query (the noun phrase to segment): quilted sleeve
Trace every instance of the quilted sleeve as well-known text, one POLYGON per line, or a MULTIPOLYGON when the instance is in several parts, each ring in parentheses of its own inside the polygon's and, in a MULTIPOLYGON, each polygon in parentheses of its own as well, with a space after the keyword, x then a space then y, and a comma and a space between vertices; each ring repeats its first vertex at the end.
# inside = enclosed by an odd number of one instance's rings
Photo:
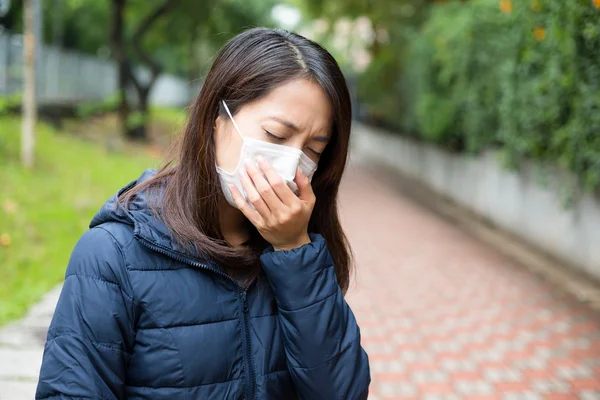
POLYGON ((86 232, 77 243, 70 258, 63 287, 47 336, 36 395, 36 399, 124 399, 126 368, 134 339, 133 314, 134 310, 133 299, 126 289, 124 282, 127 274, 123 254, 120 247, 110 233, 100 226, 86 232))
POLYGON ((345 400, 366 399, 370 382, 370 374, 368 356, 361 346, 359 329, 352 311, 344 299, 337 282, 332 259, 322 236, 310 234, 312 242, 297 249, 273 252, 271 248, 261 255, 261 262, 275 295, 279 310, 279 322, 285 341, 287 364, 300 399, 336 399, 345 400))

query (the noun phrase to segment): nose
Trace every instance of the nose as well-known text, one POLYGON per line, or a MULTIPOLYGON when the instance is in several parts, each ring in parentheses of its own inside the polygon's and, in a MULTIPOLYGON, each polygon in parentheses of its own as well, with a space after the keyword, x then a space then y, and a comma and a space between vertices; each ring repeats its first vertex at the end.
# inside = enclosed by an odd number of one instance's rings
POLYGON ((307 145, 307 138, 302 135, 297 135, 294 137, 286 143, 287 146, 303 151, 303 150, 307 145))

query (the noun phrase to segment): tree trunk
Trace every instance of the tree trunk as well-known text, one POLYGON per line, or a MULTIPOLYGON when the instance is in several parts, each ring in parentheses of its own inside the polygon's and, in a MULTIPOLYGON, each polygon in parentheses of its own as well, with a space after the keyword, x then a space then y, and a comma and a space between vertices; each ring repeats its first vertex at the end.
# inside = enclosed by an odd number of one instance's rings
POLYGON ((119 103, 118 112, 122 133, 127 136, 129 128, 128 123, 130 112, 130 108, 127 97, 127 88, 130 82, 129 75, 129 71, 130 67, 126 56, 124 40, 124 12, 126 4, 126 0, 112 0, 112 14, 111 37, 110 39, 112 56, 117 61, 118 67, 118 83, 119 103))
POLYGON ((121 128, 122 134, 128 136, 129 126, 128 122, 130 113, 130 108, 127 97, 127 88, 130 82, 128 70, 129 68, 127 61, 119 62, 118 78, 119 92, 119 104, 118 111, 119 121, 121 128))
POLYGON ((158 19, 169 11, 178 0, 165 0, 148 14, 140 23, 135 31, 132 40, 133 47, 141 60, 150 69, 151 75, 148 84, 143 84, 135 74, 126 53, 124 41, 124 11, 126 4, 126 0, 113 0, 113 24, 111 34, 111 43, 113 56, 119 64, 119 88, 120 98, 119 117, 124 134, 127 138, 139 141, 144 141, 148 139, 146 125, 149 118, 149 94, 161 71, 162 67, 144 51, 142 41, 145 34, 158 19), (135 89, 138 96, 140 118, 131 118, 131 108, 127 99, 127 86, 131 83, 135 89))
POLYGON ((34 20, 34 2, 40 0, 26 0, 24 4, 24 60, 25 64, 24 73, 24 86, 21 147, 21 157, 23 165, 27 168, 31 168, 34 162, 35 128, 37 117, 36 92, 36 73, 35 62, 36 44, 34 20))
POLYGON ((129 71, 129 77, 135 88, 138 95, 140 118, 135 120, 135 126, 131 126, 129 133, 131 139, 138 140, 147 140, 147 123, 149 120, 149 95, 162 70, 162 66, 149 55, 143 48, 143 40, 144 36, 157 21, 171 10, 178 0, 164 0, 161 4, 151 11, 139 24, 132 38, 133 47, 140 59, 150 71, 151 76, 147 84, 143 84, 135 75, 131 69, 129 71))
POLYGON ((136 118, 130 123, 127 135, 129 139, 137 141, 145 141, 149 140, 147 123, 149 116, 149 98, 150 88, 142 87, 137 91, 139 103, 137 113, 138 118, 136 118))

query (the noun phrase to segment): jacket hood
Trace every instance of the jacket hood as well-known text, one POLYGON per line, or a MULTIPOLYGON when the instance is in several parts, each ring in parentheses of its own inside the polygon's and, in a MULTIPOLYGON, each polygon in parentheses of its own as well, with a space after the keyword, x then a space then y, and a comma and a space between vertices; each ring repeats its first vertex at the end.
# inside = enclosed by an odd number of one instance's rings
POLYGON ((162 220, 158 218, 151 206, 154 205, 154 209, 160 211, 160 204, 162 193, 162 188, 154 190, 144 190, 134 196, 127 206, 127 208, 117 200, 120 195, 126 191, 150 179, 156 175, 157 170, 153 169, 148 169, 143 172, 139 178, 131 182, 120 190, 107 201, 95 215, 89 225, 90 228, 109 222, 117 222, 133 226, 135 236, 141 239, 167 251, 172 251, 194 257, 198 256, 195 251, 190 248, 184 248, 175 241, 166 225, 162 220))

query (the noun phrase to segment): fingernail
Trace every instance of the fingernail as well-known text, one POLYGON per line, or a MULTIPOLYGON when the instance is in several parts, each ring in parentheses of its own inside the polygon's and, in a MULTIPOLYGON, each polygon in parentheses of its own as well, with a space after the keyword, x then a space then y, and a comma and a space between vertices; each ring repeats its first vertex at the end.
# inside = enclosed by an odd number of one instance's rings
POLYGON ((259 164, 263 165, 266 164, 266 160, 261 156, 257 156, 257 160, 259 164))
POLYGON ((232 184, 228 184, 228 187, 230 191, 234 191, 233 190, 235 186, 232 184))

